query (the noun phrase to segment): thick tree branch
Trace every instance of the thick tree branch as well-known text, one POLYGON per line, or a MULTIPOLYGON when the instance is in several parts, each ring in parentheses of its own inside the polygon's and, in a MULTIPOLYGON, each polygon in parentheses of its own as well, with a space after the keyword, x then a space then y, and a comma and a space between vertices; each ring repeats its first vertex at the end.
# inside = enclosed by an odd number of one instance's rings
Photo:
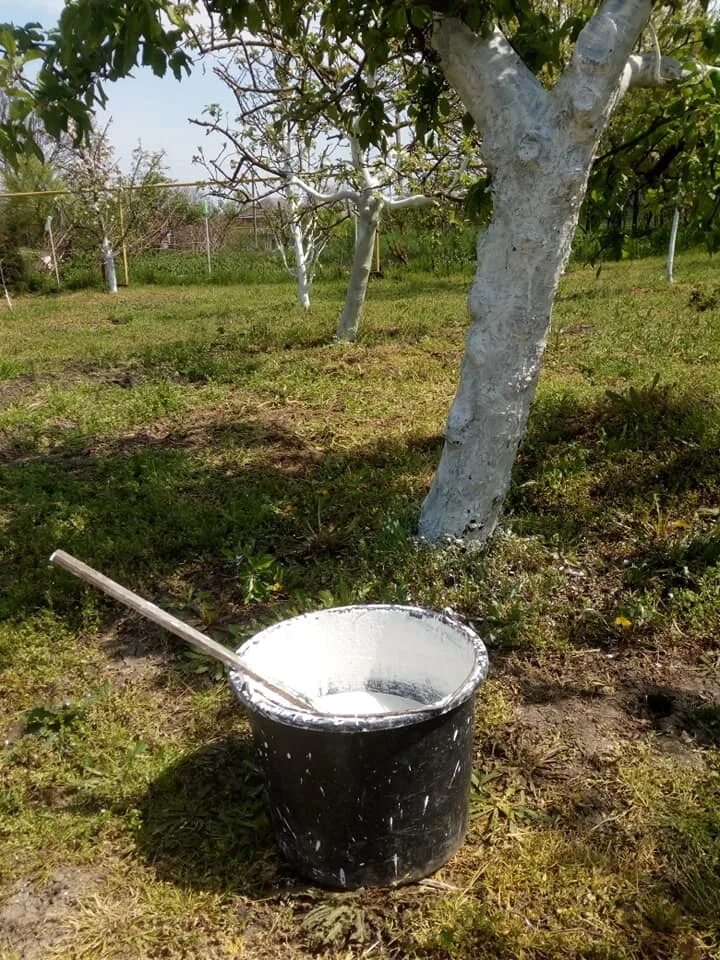
POLYGON ((376 178, 372 174, 359 143, 354 136, 349 135, 348 140, 350 145, 352 161, 356 170, 361 177, 364 185, 364 190, 372 190, 377 189, 379 185, 376 178))
MULTIPOLYGON (((626 74, 632 50, 650 16, 652 0, 605 0, 599 10, 584 26, 578 37, 571 60, 554 90, 554 97, 561 103, 570 103, 577 114, 586 116, 591 125, 598 123, 608 108, 612 109, 614 93, 621 96, 631 78, 631 73, 626 74)), ((653 57, 650 64, 657 63, 653 57)))
POLYGON ((623 87, 627 89, 639 87, 656 87, 681 80, 686 74, 681 63, 670 57, 661 57, 659 63, 655 54, 644 54, 642 55, 632 55, 627 61, 623 77, 623 87))
POLYGON ((416 208, 432 206, 437 206, 438 201, 434 198, 423 195, 414 195, 406 198, 396 199, 389 199, 385 201, 385 205, 390 209, 395 210, 409 208, 416 208))
POLYGON ((330 204, 346 200, 356 203, 358 202, 358 192, 348 189, 344 189, 331 193, 323 193, 318 191, 301 178, 294 175, 290 177, 290 182, 321 203, 330 204))
POLYGON ((537 79, 525 65, 500 30, 496 28, 489 38, 480 37, 458 19, 450 17, 436 19, 432 43, 440 58, 443 71, 482 133, 485 129, 489 111, 498 112, 507 111, 509 117, 520 112, 524 116, 545 92, 537 79))

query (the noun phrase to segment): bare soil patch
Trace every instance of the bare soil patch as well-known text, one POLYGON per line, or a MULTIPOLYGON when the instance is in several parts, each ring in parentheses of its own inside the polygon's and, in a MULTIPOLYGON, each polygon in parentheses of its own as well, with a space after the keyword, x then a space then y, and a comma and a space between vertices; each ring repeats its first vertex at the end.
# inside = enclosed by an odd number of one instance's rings
POLYGON ((579 652, 560 658, 550 658, 542 664, 509 660, 502 669, 517 695, 515 711, 517 730, 537 742, 559 741, 589 762, 613 753, 624 742, 650 737, 659 749, 692 756, 692 747, 715 746, 720 742, 720 678, 702 664, 683 662, 679 654, 660 658, 656 654, 635 652, 624 657, 593 650, 589 653, 579 652))
POLYGON ((158 629, 154 629, 135 615, 127 615, 112 624, 104 634, 100 645, 107 658, 103 668, 114 682, 120 684, 127 682, 150 682, 159 676, 167 669, 168 657, 164 641, 158 629))
POLYGON ((81 899, 96 891, 103 876, 93 867, 68 866, 57 869, 46 883, 38 885, 26 880, 18 882, 11 892, 10 896, 0 907, 0 947, 12 950, 23 960, 44 960, 60 945, 67 931, 67 923, 81 899))

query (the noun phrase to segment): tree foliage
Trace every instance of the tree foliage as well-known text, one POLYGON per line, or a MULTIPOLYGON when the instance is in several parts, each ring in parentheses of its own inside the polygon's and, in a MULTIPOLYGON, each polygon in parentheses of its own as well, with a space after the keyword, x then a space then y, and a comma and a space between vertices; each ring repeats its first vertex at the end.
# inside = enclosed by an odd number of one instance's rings
POLYGON ((33 23, 20 27, 0 22, 0 157, 15 161, 27 155, 40 153, 36 138, 37 124, 33 122, 36 108, 36 88, 29 75, 29 68, 32 63, 43 58, 46 47, 46 36, 39 24, 33 23))
MULTIPOLYGON (((228 37, 262 30, 281 33, 287 42, 303 43, 302 26, 310 15, 316 21, 320 38, 314 52, 318 70, 332 69, 338 44, 355 40, 364 51, 363 62, 343 79, 334 97, 324 100, 323 107, 331 124, 346 126, 349 112, 358 119, 357 132, 362 145, 379 144, 392 132, 392 120, 371 80, 372 73, 395 59, 402 60, 414 119, 420 134, 428 137, 444 118, 447 86, 429 41, 434 17, 439 14, 457 17, 479 33, 499 24, 530 69, 550 84, 566 61, 571 45, 596 5, 588 2, 556 3, 541 0, 434 0, 408 3, 403 0, 335 0, 331 3, 300 0, 188 0, 182 4, 163 0, 67 0, 57 27, 45 34, 36 24, 24 27, 0 26, 0 86, 10 90, 16 114, 3 122, 1 148, 7 153, 26 148, 21 128, 30 106, 26 96, 27 86, 16 82, 17 73, 30 58, 43 57, 43 65, 35 87, 36 109, 52 136, 67 130, 80 137, 90 130, 90 110, 106 102, 105 83, 124 77, 143 64, 161 76, 170 70, 178 79, 192 67, 192 53, 184 43, 193 32, 193 18, 202 13, 228 37)), ((676 0, 661 6, 672 13, 684 6, 676 0)), ((307 110, 317 106, 309 96, 307 110)))
POLYGON ((708 20, 702 2, 686 3, 681 14, 655 18, 659 47, 687 64, 694 65, 683 82, 658 90, 640 90, 620 104, 601 142, 591 176, 583 221, 594 237, 588 259, 621 257, 628 234, 638 239, 656 230, 658 223, 668 221, 676 203, 685 209, 686 218, 712 248, 719 233, 715 224, 720 205, 720 72, 700 65, 720 55, 720 24, 708 20))

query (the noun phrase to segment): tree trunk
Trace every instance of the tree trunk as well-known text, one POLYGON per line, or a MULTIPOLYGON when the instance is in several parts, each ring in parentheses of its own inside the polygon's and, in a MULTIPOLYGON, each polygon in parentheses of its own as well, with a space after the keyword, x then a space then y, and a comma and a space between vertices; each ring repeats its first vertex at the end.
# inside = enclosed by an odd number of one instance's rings
POLYGON ((358 209, 356 220, 355 242, 348 289, 343 310, 338 322, 336 337, 337 341, 355 341, 362 312, 365 302, 369 277, 371 272, 375 241, 382 205, 382 197, 371 194, 363 197, 358 209))
POLYGON ((537 385, 557 284, 568 257, 579 211, 579 203, 570 191, 558 197, 556 186, 536 177, 534 182, 522 182, 513 177, 503 188, 504 197, 496 193, 494 218, 478 244, 478 265, 469 300, 470 327, 467 337, 458 390, 447 421, 444 450, 430 491, 423 505, 419 534, 430 542, 458 538, 485 541, 494 531, 510 482, 513 465, 537 385))
POLYGON ((670 235, 666 268, 667 278, 670 283, 674 283, 674 267, 676 244, 679 226, 680 212, 676 204, 674 210, 670 235))
POLYGON ((632 215, 632 234, 633 238, 637 238, 638 234, 638 230, 640 209, 640 189, 638 188, 633 192, 632 215))
POLYGON ((114 294, 118 292, 118 288, 115 264, 115 256, 109 241, 106 237, 102 242, 103 271, 107 292, 114 294))
POLYGON ((292 182, 288 180, 285 185, 285 191, 290 229, 292 237, 295 264, 294 269, 297 287, 298 301, 300 308, 306 312, 310 307, 310 287, 311 283, 308 268, 308 260, 302 226, 300 218, 301 214, 300 207, 292 182))
POLYGON ((305 251, 301 226, 298 222, 293 221, 292 229, 295 259, 295 268, 299 305, 304 311, 308 311, 310 307, 310 285, 308 275, 306 251, 305 251))
POLYGON ((493 184, 493 218, 478 247, 478 266, 469 301, 470 323, 459 386, 448 417, 445 445, 437 472, 421 512, 420 535, 431 542, 460 538, 484 542, 493 532, 510 483, 512 467, 538 381, 557 284, 569 253, 597 144, 619 99, 633 86, 660 86, 668 69, 678 76, 677 65, 653 55, 632 55, 632 49, 651 12, 651 0, 605 0, 579 34, 571 60, 557 84, 547 91, 527 68, 499 29, 482 37, 474 34, 467 26, 451 16, 437 21, 432 39, 443 70, 482 133, 482 153, 493 184))

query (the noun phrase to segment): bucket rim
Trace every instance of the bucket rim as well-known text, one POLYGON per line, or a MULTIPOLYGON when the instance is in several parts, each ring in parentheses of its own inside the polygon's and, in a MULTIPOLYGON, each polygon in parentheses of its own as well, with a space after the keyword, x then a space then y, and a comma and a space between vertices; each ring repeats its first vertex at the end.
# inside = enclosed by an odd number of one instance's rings
POLYGON ((400 612, 416 618, 431 618, 451 628, 464 637, 474 652, 474 666, 462 683, 451 693, 423 708, 403 712, 361 715, 319 714, 273 700, 266 696, 261 686, 231 670, 229 674, 230 685, 236 697, 249 711, 288 726, 336 732, 366 732, 374 730, 396 729, 443 716, 467 701, 487 676, 489 665, 487 649, 479 635, 450 609, 436 611, 414 605, 379 603, 375 604, 355 604, 310 611, 278 622, 260 631, 238 648, 236 652, 240 657, 265 640, 268 636, 285 628, 290 624, 313 618, 345 614, 350 611, 367 610, 400 612))

